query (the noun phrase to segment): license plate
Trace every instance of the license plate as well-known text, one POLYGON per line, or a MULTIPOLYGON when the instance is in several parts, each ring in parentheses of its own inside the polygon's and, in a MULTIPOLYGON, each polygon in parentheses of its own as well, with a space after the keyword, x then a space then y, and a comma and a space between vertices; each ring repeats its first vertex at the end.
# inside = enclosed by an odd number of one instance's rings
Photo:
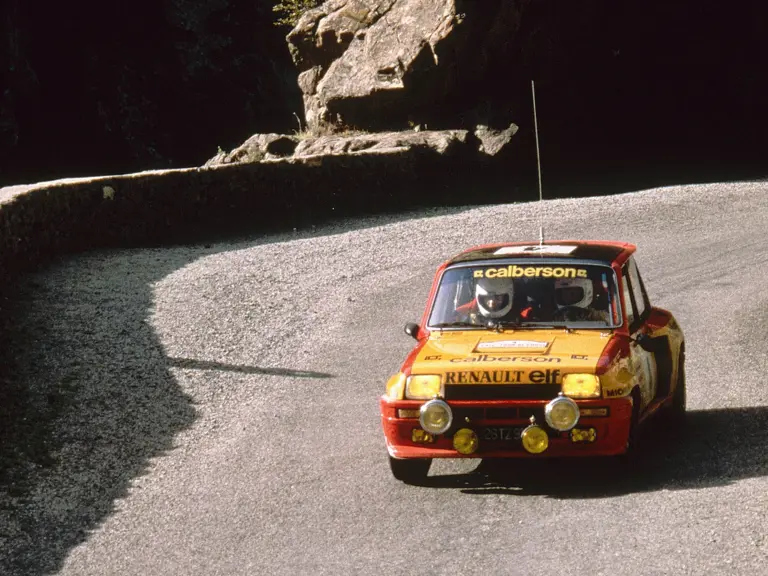
POLYGON ((487 441, 519 441, 524 428, 518 427, 488 427, 482 429, 480 435, 480 439, 487 441))

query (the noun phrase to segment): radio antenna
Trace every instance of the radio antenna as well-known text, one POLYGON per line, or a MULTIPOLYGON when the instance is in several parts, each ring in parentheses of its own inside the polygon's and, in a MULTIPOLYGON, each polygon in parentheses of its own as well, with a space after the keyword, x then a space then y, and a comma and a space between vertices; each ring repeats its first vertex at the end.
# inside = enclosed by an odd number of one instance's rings
POLYGON ((536 109, 536 101, 534 80, 531 81, 535 133, 538 179, 540 210, 539 214, 540 218, 539 246, 543 246, 544 239, 543 224, 543 219, 541 209, 541 203, 543 199, 541 170, 538 129, 536 109))

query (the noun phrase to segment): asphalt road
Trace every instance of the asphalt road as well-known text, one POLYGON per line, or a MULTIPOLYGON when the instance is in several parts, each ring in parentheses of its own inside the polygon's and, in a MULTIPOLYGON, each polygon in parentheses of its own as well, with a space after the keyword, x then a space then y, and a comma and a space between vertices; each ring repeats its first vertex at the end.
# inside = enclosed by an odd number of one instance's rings
POLYGON ((676 187, 612 197, 441 211, 351 222, 279 236, 249 238, 209 245, 101 252, 74 256, 30 278, 14 307, 17 325, 7 343, 16 358, 13 381, 23 402, 11 423, 16 446, 3 445, 2 454, 11 467, 0 500, 0 573, 85 575, 350 574, 556 574, 561 575, 768 574, 768 403, 766 396, 768 312, 768 182, 676 187), (458 250, 489 241, 538 239, 538 215, 543 216, 547 238, 594 238, 632 241, 639 246, 637 259, 653 304, 674 311, 686 334, 689 411, 687 436, 679 443, 655 436, 629 479, 598 463, 503 468, 475 460, 435 463, 431 487, 410 487, 391 478, 376 404, 387 377, 397 369, 413 342, 401 331, 406 321, 419 319, 435 268, 458 250))

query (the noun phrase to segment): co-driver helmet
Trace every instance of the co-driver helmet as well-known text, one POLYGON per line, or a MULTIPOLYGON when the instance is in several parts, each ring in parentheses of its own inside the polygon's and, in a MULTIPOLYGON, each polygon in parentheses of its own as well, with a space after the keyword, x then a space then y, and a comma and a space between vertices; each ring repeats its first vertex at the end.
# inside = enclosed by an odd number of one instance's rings
POLYGON ((558 308, 573 306, 573 307, 586 308, 590 306, 593 300, 593 295, 594 291, 592 281, 587 278, 574 278, 570 279, 557 279, 555 282, 555 300, 558 308))

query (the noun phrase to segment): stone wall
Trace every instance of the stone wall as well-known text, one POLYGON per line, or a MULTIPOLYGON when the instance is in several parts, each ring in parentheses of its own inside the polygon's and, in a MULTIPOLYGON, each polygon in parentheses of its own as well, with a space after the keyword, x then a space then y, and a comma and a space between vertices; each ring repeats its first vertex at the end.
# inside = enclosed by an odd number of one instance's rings
POLYGON ((440 154, 432 149, 330 156, 313 156, 273 162, 227 165, 66 180, 0 189, 0 276, 6 285, 15 273, 33 268, 60 254, 103 247, 156 245, 199 240, 213 235, 271 231, 304 227, 330 218, 402 210, 420 206, 482 203, 523 198, 508 175, 503 175, 504 165, 460 154, 440 154))

